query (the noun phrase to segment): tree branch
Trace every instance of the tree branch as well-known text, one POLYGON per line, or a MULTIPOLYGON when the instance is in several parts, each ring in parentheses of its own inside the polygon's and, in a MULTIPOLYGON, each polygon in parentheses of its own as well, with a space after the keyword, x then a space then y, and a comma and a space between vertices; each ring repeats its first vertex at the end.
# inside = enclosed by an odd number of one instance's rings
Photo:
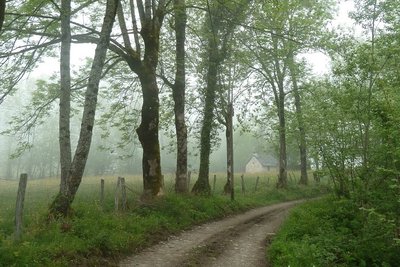
POLYGON ((138 29, 136 19, 134 1, 132 0, 130 0, 130 7, 132 23, 134 39, 135 43, 136 51, 138 54, 140 58, 141 56, 141 49, 140 45, 138 29))
POLYGON ((0 3, 0 31, 1 33, 5 17, 5 12, 6 2, 5 0, 1 0, 0 3))
POLYGON ((120 0, 118 6, 117 11, 118 21, 122 35, 125 47, 125 48, 130 49, 132 49, 131 44, 128 33, 127 29, 124 15, 121 1, 120 0))

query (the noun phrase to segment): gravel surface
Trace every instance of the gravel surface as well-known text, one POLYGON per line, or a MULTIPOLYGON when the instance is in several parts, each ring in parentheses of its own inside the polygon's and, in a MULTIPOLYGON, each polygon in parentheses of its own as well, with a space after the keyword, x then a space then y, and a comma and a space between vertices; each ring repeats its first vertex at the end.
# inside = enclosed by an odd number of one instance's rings
POLYGON ((153 267, 157 266, 161 267, 184 266, 226 266, 232 267, 259 266, 268 266, 265 255, 266 242, 268 243, 287 215, 290 208, 304 200, 294 201, 276 204, 251 210, 245 213, 226 218, 222 220, 197 226, 176 236, 171 236, 167 241, 162 242, 145 250, 138 254, 131 256, 120 262, 120 266, 146 266, 153 267))

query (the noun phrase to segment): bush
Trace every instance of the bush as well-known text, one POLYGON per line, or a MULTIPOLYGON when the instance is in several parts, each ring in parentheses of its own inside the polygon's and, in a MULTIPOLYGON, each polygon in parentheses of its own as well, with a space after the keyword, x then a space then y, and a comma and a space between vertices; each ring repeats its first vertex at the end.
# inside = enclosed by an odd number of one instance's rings
POLYGON ((294 209, 288 219, 284 224, 269 249, 269 257, 274 266, 381 266, 396 266, 400 260, 400 247, 395 242, 394 235, 396 226, 393 221, 373 210, 360 209, 350 200, 337 200, 329 198, 308 203, 294 209))

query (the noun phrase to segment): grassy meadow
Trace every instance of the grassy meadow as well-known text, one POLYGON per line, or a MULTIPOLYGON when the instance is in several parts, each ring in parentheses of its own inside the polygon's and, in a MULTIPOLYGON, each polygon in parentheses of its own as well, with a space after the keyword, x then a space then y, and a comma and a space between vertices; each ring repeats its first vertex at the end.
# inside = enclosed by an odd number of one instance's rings
MULTIPOLYGON (((213 190, 212 196, 179 196, 174 193, 174 175, 165 175, 165 196, 151 203, 141 203, 139 199, 142 188, 142 181, 140 176, 125 176, 127 186, 128 210, 124 212, 114 212, 114 195, 117 177, 84 177, 73 206, 74 214, 72 218, 46 223, 47 208, 58 190, 59 179, 28 180, 24 210, 24 224, 22 241, 14 242, 14 212, 18 182, 14 180, 0 180, 0 266, 62 266, 91 265, 113 266, 122 257, 165 238, 169 235, 203 222, 219 218, 254 207, 292 199, 317 196, 327 192, 329 187, 324 183, 318 185, 312 184, 306 187, 297 185, 298 175, 291 173, 288 190, 275 190, 276 173, 260 174, 257 191, 255 191, 257 175, 244 175, 246 193, 242 193, 240 174, 235 175, 235 183, 236 201, 230 201, 230 197, 222 194, 226 174, 216 174, 216 181, 214 190, 214 174, 210 175, 210 183, 213 190), (100 207, 100 178, 105 179, 105 208, 100 207)), ((191 187, 197 178, 192 175, 191 187)))

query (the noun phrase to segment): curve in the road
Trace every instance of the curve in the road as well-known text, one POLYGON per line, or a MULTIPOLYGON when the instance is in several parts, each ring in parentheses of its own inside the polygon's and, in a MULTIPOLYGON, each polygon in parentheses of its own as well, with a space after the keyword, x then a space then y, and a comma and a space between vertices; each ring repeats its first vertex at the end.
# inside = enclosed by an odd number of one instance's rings
POLYGON ((289 209, 295 205, 305 200, 298 200, 271 205, 251 210, 242 214, 236 215, 222 220, 201 225, 193 228, 156 245, 145 250, 140 253, 127 258, 120 263, 120 266, 161 267, 190 266, 227 266, 231 267, 260 266, 266 266, 265 257, 265 243, 267 236, 274 234, 286 216, 289 209))

